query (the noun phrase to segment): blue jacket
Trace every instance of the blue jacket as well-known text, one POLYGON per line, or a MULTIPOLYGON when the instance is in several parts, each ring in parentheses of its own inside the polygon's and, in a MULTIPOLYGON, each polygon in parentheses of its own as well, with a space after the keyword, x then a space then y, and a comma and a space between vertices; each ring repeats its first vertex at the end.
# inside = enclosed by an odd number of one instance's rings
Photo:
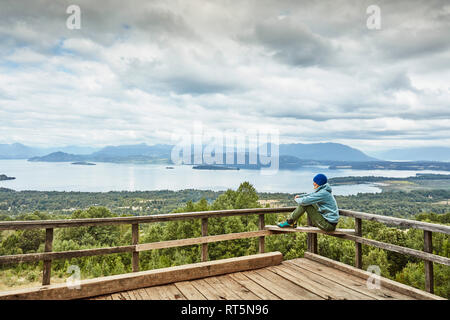
POLYGON ((339 212, 337 204, 335 199, 332 194, 332 187, 327 183, 323 185, 318 187, 314 192, 307 195, 303 197, 296 198, 295 201, 300 205, 311 205, 315 204, 318 206, 318 210, 322 215, 325 219, 332 223, 337 223, 339 219, 339 212))

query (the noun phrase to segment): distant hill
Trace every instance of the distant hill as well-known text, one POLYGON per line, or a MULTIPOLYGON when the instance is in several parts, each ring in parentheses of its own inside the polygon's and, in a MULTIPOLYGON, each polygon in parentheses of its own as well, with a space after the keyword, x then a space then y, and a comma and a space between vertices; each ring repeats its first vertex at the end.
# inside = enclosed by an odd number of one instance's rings
POLYGON ((78 155, 70 154, 62 152, 56 152, 40 157, 33 157, 29 159, 29 161, 33 161, 52 162, 62 162, 85 161, 87 156, 85 155, 78 155))
POLYGON ((339 161, 375 161, 379 159, 368 156, 358 149, 352 148, 346 145, 335 143, 322 143, 304 144, 299 143, 295 144, 280 144, 279 149, 279 155, 287 155, 294 156, 300 159, 320 160, 339 161))
POLYGON ((392 149, 385 151, 374 153, 373 154, 383 159, 390 160, 394 160, 427 161, 450 161, 450 147, 418 147, 414 148, 406 148, 392 149))
POLYGON ((18 143, 11 144, 0 144, 0 159, 28 159, 33 157, 42 156, 57 152, 61 152, 80 155, 85 154, 90 154, 100 149, 99 148, 89 147, 76 146, 54 147, 31 147, 18 143))
POLYGON ((165 144, 158 144, 150 146, 144 143, 141 144, 131 145, 109 146, 105 147, 98 151, 91 154, 91 156, 98 157, 102 157, 106 156, 111 157, 117 157, 142 156, 147 156, 159 158, 165 158, 169 159, 173 146, 165 144))
POLYGON ((0 159, 26 159, 33 156, 37 155, 38 151, 34 148, 29 147, 19 143, 15 143, 11 144, 0 144, 0 159))

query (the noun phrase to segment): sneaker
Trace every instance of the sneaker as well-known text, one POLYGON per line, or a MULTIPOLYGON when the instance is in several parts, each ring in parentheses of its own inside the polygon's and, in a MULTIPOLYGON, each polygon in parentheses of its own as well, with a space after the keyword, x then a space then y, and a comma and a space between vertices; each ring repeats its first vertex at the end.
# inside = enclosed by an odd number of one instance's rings
POLYGON ((297 227, 297 223, 289 223, 289 221, 287 220, 283 222, 278 224, 279 227, 282 228, 290 227, 291 228, 295 228, 297 227))

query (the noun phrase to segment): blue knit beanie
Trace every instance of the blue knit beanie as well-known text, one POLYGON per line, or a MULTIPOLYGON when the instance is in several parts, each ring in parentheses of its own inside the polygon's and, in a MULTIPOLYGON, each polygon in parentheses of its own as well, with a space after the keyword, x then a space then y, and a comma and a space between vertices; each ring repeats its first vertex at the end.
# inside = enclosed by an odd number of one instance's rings
POLYGON ((317 174, 313 179, 314 182, 320 186, 326 183, 327 183, 327 177, 323 174, 317 174))

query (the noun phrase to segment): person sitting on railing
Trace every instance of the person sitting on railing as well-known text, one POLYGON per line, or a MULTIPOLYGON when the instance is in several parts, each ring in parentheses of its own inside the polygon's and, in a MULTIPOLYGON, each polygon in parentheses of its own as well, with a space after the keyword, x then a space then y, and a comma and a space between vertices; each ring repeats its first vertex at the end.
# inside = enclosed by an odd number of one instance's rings
POLYGON ((335 231, 339 218, 339 210, 335 199, 332 194, 332 189, 327 182, 327 177, 323 174, 318 174, 313 178, 313 183, 315 191, 303 197, 296 195, 294 199, 299 205, 297 209, 293 211, 287 220, 277 225, 282 228, 289 227, 296 227, 298 219, 306 212, 308 216, 311 220, 312 224, 325 231, 335 231))

